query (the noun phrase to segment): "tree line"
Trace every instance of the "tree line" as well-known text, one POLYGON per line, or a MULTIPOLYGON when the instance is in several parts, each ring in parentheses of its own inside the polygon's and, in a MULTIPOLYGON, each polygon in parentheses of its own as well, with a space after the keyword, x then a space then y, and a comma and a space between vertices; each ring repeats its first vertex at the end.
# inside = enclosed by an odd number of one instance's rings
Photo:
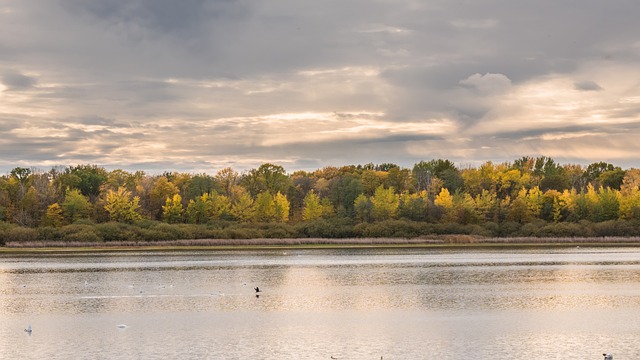
POLYGON ((164 229, 165 233, 188 228, 185 224, 192 224, 190 233, 175 236, 203 237, 308 236, 417 236, 432 233, 474 233, 493 236, 539 235, 543 228, 552 234, 567 236, 601 235, 603 227, 623 235, 636 235, 636 222, 640 222, 640 169, 623 169, 610 163, 599 162, 588 165, 560 164, 548 157, 523 157, 514 161, 496 164, 488 161, 477 167, 459 168, 450 160, 440 159, 418 162, 411 168, 404 168, 392 163, 355 165, 289 173, 281 166, 269 163, 241 173, 227 167, 212 175, 169 172, 158 175, 149 175, 142 171, 107 170, 97 165, 82 165, 52 168, 48 172, 19 166, 0 178, 0 235, 4 240, 65 238, 65 231, 85 227, 78 236, 100 241, 115 237, 164 238, 157 230, 141 234, 139 229, 164 229))

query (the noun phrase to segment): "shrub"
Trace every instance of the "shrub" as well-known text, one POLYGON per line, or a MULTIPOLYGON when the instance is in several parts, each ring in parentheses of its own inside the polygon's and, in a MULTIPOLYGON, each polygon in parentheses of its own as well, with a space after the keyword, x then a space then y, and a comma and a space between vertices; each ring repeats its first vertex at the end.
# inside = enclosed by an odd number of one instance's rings
POLYGON ((591 233, 591 228, 586 228, 575 223, 567 223, 562 222, 558 223, 551 223, 544 226, 538 231, 538 235, 544 237, 578 237, 591 236, 590 231, 591 233))
MULTIPOLYGON (((158 222, 152 227, 148 229, 145 229, 162 236, 158 236, 163 240, 173 240, 184 239, 188 238, 183 230, 176 226, 165 223, 158 222)), ((148 236, 149 232, 145 230, 145 238, 148 236)), ((160 240, 160 239, 145 239, 148 240, 160 240)))
POLYGON ((95 229, 97 234, 105 241, 133 241, 139 238, 136 227, 127 224, 114 222, 109 222, 96 225, 95 229))
POLYGON ((58 241, 63 239, 64 238, 64 234, 61 228, 52 227, 46 226, 48 227, 42 227, 37 229, 37 230, 39 234, 38 238, 41 240, 46 241, 58 241))
POLYGON ((371 223, 363 223, 357 224, 354 228, 355 235, 359 237, 389 237, 412 238, 426 234, 426 229, 428 228, 425 223, 417 222, 406 220, 388 220, 386 221, 371 223))
POLYGON ((66 241, 93 242, 100 242, 103 240, 97 233, 95 225, 90 225, 78 223, 74 223, 74 224, 63 226, 61 230, 63 236, 61 240, 66 241))
POLYGON ((538 237, 539 235, 539 230, 547 224, 545 221, 541 220, 537 220, 537 221, 530 223, 523 224, 519 231, 519 235, 521 236, 528 237, 538 237))
POLYGON ((221 238, 226 239, 247 239, 260 238, 264 238, 264 234, 257 229, 241 228, 230 227, 223 230, 221 238))
POLYGON ((39 236, 38 231, 35 229, 31 228, 12 225, 6 228, 3 232, 3 243, 14 242, 22 242, 37 241, 39 236))
POLYGON ((598 237, 617 236, 626 236, 635 235, 637 232, 629 222, 622 220, 610 220, 606 221, 592 224, 593 234, 598 237))
POLYGON ((348 238, 357 236, 351 220, 347 218, 322 219, 315 219, 317 220, 303 222, 296 225, 295 229, 296 233, 296 237, 305 238, 348 238))
POLYGON ((498 223, 494 222, 487 222, 483 224, 482 225, 486 236, 495 237, 499 236, 500 232, 500 226, 498 223))
POLYGON ((516 235, 520 233, 520 230, 522 226, 520 223, 511 221, 506 221, 501 223, 500 223, 498 227, 498 232, 496 235, 500 237, 511 237, 516 235))
POLYGON ((102 238, 93 230, 83 230, 75 233, 67 234, 64 238, 65 241, 74 242, 102 242, 102 238))

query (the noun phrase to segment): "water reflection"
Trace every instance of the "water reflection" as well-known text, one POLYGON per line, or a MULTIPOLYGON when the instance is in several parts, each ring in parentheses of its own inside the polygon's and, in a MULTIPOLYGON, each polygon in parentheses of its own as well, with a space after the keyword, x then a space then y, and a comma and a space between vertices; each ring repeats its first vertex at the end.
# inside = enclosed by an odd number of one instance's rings
POLYGON ((596 358, 604 351, 613 351, 622 358, 636 358, 640 355, 633 345, 640 330, 640 251, 634 248, 582 249, 490 250, 366 249, 239 252, 177 252, 16 256, 0 256, 0 353, 12 358, 91 358, 190 358, 266 359, 275 358, 321 359, 333 356, 344 359, 425 358, 425 350, 438 359, 534 358, 562 352, 576 359, 596 358), (29 338, 23 330, 29 323, 35 327, 29 338), (262 288, 260 298, 255 298, 254 286, 262 288))

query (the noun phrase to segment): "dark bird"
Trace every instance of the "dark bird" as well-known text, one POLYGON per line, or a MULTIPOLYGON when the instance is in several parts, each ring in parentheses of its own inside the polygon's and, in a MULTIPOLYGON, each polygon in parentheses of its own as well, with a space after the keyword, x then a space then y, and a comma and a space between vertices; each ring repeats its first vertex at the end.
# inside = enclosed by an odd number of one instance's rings
POLYGON ((254 288, 256 293, 257 293, 261 292, 259 288, 260 287, 256 287, 254 288))
POLYGON ((603 356, 604 356, 604 360, 613 360, 613 356, 612 354, 608 354, 604 353, 603 356))
POLYGON ((32 332, 32 328, 31 325, 27 325, 29 326, 25 329, 23 330, 29 334, 33 333, 32 332))

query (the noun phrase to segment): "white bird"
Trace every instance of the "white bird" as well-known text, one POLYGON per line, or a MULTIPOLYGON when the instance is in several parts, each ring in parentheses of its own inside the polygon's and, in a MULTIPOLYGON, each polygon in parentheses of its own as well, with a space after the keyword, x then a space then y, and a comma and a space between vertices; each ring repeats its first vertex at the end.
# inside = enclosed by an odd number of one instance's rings
POLYGON ((603 353, 604 359, 605 360, 613 360, 613 355, 609 353, 610 354, 603 353))
POLYGON ((31 325, 27 325, 29 326, 25 329, 23 330, 26 332, 30 334, 32 333, 32 329, 31 325))
POLYGON ((120 324, 116 326, 118 327, 117 328, 123 329, 128 327, 128 326, 124 324, 120 324))

